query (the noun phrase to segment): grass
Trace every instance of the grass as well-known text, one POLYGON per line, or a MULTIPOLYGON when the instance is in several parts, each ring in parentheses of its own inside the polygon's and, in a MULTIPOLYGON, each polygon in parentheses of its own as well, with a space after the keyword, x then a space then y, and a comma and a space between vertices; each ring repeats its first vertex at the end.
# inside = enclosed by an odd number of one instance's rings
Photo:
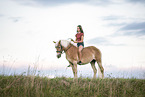
POLYGON ((8 76, 0 75, 0 97, 145 97, 145 79, 116 79, 112 78, 98 79, 82 78, 78 78, 78 81, 74 82, 72 78, 58 77, 51 79, 45 77, 35 76, 26 76, 22 75, 12 76, 8 76))

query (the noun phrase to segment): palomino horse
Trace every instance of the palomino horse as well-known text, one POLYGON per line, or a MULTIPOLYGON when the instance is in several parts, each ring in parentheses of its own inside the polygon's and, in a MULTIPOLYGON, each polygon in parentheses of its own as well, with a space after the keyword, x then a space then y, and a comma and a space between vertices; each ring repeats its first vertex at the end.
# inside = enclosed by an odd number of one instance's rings
MULTIPOLYGON (((70 43, 72 42, 65 40, 59 40, 58 42, 52 41, 55 43, 55 47, 57 51, 56 50, 57 54, 57 58, 60 58, 62 53, 63 53, 63 50, 66 55, 66 59, 67 59, 69 63, 72 68, 74 76, 74 78, 77 78, 77 64, 79 60, 78 57, 78 47, 77 47, 70 43)), ((93 46, 91 46, 83 48, 82 53, 82 57, 81 59, 82 65, 86 64, 91 63, 91 64, 94 74, 93 78, 97 78, 96 77, 97 70, 95 66, 95 62, 99 63, 98 64, 98 66, 99 74, 98 74, 100 78, 104 78, 104 69, 102 65, 101 58, 101 54, 100 50, 93 46)))

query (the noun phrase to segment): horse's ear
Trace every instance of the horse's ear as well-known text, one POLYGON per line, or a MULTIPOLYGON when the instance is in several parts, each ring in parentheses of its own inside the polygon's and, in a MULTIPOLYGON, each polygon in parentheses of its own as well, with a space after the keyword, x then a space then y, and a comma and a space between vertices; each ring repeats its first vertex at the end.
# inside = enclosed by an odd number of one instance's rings
POLYGON ((53 43, 56 43, 54 40, 53 43))
POLYGON ((61 43, 61 39, 58 43, 59 45, 61 43))

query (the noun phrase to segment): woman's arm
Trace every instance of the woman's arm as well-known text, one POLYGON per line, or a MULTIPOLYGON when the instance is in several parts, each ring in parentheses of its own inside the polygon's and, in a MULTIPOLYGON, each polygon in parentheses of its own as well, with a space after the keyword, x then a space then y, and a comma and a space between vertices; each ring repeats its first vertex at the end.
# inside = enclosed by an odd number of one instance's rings
POLYGON ((75 40, 76 41, 72 40, 70 41, 72 41, 75 43, 77 43, 77 36, 75 40))

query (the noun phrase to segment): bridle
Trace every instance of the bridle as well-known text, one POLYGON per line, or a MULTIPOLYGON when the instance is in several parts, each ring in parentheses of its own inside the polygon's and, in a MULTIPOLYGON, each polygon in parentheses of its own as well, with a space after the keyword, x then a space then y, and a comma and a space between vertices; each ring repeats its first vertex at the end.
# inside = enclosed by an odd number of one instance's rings
POLYGON ((58 51, 58 50, 55 52, 63 54, 62 53, 62 45, 60 43, 60 46, 56 46, 56 48, 61 48, 61 51, 58 51))
POLYGON ((64 51, 63 49, 62 51, 62 45, 60 43, 60 46, 56 46, 56 48, 61 48, 61 50, 59 52, 58 50, 55 52, 62 54, 65 52, 69 51, 67 50, 71 48, 72 44, 64 51))

